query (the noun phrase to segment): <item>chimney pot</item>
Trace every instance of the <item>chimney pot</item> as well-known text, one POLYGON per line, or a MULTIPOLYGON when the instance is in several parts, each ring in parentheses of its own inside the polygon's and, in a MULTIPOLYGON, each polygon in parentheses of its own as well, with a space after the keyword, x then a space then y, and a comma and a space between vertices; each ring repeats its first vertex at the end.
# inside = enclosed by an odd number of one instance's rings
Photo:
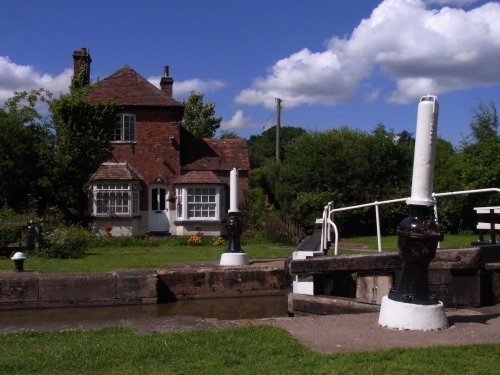
POLYGON ((173 96, 173 82, 174 82, 173 78, 169 76, 169 67, 168 65, 164 65, 163 74, 160 81, 160 87, 163 92, 170 98, 174 97, 173 96))

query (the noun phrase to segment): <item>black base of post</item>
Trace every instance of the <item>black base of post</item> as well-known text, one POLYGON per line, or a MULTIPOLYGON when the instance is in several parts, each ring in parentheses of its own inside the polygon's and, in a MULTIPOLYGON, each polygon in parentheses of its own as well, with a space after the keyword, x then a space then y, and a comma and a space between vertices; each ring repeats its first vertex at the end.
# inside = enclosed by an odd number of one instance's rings
POLYGON ((18 272, 24 272, 24 259, 20 259, 18 260, 14 260, 15 266, 15 271, 18 272))
POLYGON ((443 234, 439 231, 439 227, 435 220, 430 207, 414 205, 409 205, 409 216, 402 221, 398 229, 398 243, 399 253, 402 259, 402 273, 397 288, 393 288, 389 293, 388 298, 394 301, 424 305, 436 304, 438 301, 430 297, 428 278, 428 270, 430 261, 434 258, 436 251, 438 242, 443 239, 443 234))
POLYGON ((228 212, 228 219, 225 225, 228 239, 228 247, 226 253, 242 253, 243 251, 240 244, 240 239, 243 227, 243 223, 241 219, 241 215, 240 212, 228 212))

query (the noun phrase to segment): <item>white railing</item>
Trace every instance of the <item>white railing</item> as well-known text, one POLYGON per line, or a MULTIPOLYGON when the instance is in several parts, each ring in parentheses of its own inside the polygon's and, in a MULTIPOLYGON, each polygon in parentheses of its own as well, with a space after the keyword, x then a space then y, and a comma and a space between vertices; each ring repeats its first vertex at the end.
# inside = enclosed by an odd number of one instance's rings
MULTIPOLYGON (((332 229, 335 235, 334 242, 334 255, 338 255, 338 229, 333 219, 334 213, 369 207, 375 207, 376 226, 377 238, 378 252, 382 252, 379 210, 379 206, 387 204, 402 202, 406 201, 409 198, 402 198, 393 200, 377 201, 370 203, 334 209, 333 202, 330 202, 324 207, 322 219, 321 245, 321 249, 324 253, 328 249, 332 241, 332 229)), ((494 192, 500 193, 500 188, 488 188, 484 189, 467 190, 441 193, 433 193, 432 196, 436 199, 436 203, 434 206, 434 213, 436 221, 438 222, 437 197, 443 197, 468 194, 472 194, 494 192)))

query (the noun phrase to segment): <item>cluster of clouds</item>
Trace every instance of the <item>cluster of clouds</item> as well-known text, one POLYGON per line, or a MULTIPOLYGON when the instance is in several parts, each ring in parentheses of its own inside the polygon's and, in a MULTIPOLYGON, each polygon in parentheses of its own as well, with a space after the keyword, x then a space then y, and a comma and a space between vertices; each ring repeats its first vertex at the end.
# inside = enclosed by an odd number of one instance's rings
MULTIPOLYGON (((473 87, 500 83, 500 2, 490 2, 473 8, 474 0, 384 0, 346 37, 334 36, 325 43, 323 51, 312 51, 305 48, 279 60, 269 69, 266 75, 254 79, 248 88, 241 90, 235 98, 236 104, 249 105, 260 105, 272 109, 277 97, 284 99, 288 107, 310 104, 333 105, 346 102, 381 100, 391 103, 405 104, 414 101, 424 93, 440 94, 473 87)), ((67 91, 72 72, 69 68, 55 76, 38 72, 33 66, 17 65, 8 58, 0 56, 0 103, 17 91, 43 87, 55 93, 67 91)), ((219 80, 192 79, 175 83, 176 96, 185 96, 192 91, 211 92, 223 89, 226 83, 219 80)), ((231 119, 223 123, 224 129, 235 129, 250 126, 250 119, 239 109, 231 119)), ((158 84, 160 77, 149 77, 151 83, 158 84)))
POLYGON ((317 52, 304 49, 278 61, 266 76, 255 79, 249 88, 242 90, 236 98, 237 103, 273 107, 273 98, 279 97, 285 99, 289 107, 305 104, 321 104, 330 105, 357 100, 373 100, 382 96, 385 101, 392 103, 409 103, 428 91, 437 94, 469 88, 478 85, 500 83, 500 30, 500 3, 491 2, 467 11, 457 7, 444 6, 438 9, 428 7, 429 2, 457 6, 470 5, 475 1, 465 0, 452 1, 434 0, 426 2, 419 0, 384 0, 371 14, 369 18, 363 19, 350 35, 343 38, 334 36, 327 42, 323 51, 317 52), (376 85, 375 75, 382 76, 390 85, 376 85))
POLYGON ((8 57, 0 56, 0 104, 4 102, 8 98, 12 97, 14 92, 23 91, 28 91, 32 89, 44 88, 54 93, 64 93, 68 91, 71 79, 73 73, 72 69, 66 69, 58 75, 54 75, 38 72, 33 66, 27 65, 20 65, 13 62, 8 57))

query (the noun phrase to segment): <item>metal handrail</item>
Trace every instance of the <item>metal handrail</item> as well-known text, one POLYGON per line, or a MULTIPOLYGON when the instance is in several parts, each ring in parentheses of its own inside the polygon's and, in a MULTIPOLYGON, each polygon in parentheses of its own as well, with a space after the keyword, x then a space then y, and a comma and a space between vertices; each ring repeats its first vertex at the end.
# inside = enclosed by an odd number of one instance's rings
MULTIPOLYGON (((401 198, 382 201, 377 201, 370 203, 334 209, 333 206, 333 202, 330 202, 324 207, 322 221, 321 244, 321 249, 324 253, 328 248, 328 244, 331 243, 331 233, 333 228, 335 235, 334 255, 338 255, 338 229, 333 219, 333 213, 338 212, 347 211, 362 208, 371 207, 375 207, 377 239, 378 252, 382 252, 379 211, 378 207, 381 205, 396 203, 405 201, 410 198, 401 198)), ((488 188, 484 189, 478 189, 449 192, 439 193, 433 193, 432 195, 436 202, 434 206, 434 213, 436 221, 438 221, 437 201, 436 197, 443 197, 468 194, 495 192, 500 193, 500 188, 488 188)))

